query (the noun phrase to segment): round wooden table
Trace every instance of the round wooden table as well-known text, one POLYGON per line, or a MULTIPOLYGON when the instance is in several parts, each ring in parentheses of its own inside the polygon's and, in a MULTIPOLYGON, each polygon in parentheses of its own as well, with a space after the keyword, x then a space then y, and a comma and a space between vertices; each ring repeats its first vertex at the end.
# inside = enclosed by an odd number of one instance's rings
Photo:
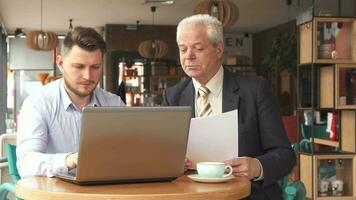
POLYGON ((98 185, 88 186, 81 186, 66 182, 56 178, 38 177, 30 177, 19 180, 16 185, 16 196, 26 200, 41 200, 45 199, 58 200, 69 200, 73 199, 80 200, 89 200, 93 199, 97 200, 104 199, 131 200, 148 200, 152 199, 156 200, 177 199, 182 200, 186 199, 193 200, 217 200, 221 199, 226 200, 234 200, 243 198, 250 195, 251 185, 250 181, 245 179, 237 178, 225 183, 198 183, 191 180, 185 176, 183 176, 172 182, 147 183, 125 184, 98 185))

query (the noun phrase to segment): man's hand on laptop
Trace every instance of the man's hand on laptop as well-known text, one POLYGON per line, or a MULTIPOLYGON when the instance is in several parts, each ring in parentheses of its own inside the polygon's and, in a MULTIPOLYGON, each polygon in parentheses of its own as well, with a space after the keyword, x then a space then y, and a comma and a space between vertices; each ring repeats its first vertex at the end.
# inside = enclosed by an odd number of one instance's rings
POLYGON ((191 169, 193 167, 193 163, 188 159, 186 157, 185 163, 185 167, 184 165, 185 169, 191 169))
POLYGON ((65 161, 67 166, 69 170, 77 167, 78 153, 72 153, 67 156, 65 161))

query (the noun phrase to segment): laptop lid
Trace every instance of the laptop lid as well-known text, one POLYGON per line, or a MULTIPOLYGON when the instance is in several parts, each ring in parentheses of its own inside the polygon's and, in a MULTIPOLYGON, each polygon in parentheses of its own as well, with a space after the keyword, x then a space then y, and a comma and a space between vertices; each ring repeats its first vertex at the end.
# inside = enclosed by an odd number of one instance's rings
POLYGON ((76 181, 81 184, 123 182, 169 181, 183 175, 188 136, 190 124, 191 112, 191 107, 88 107, 83 110, 82 117, 78 162, 76 177, 76 181))

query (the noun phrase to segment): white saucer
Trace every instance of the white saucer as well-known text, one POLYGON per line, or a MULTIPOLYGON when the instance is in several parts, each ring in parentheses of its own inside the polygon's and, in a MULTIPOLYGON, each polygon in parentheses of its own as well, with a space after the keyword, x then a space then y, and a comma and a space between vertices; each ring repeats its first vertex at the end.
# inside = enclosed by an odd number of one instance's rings
POLYGON ((230 175, 226 177, 216 178, 202 177, 197 174, 190 174, 192 175, 188 175, 187 177, 193 180, 198 182, 211 183, 215 183, 226 182, 230 180, 236 178, 232 175, 230 175))

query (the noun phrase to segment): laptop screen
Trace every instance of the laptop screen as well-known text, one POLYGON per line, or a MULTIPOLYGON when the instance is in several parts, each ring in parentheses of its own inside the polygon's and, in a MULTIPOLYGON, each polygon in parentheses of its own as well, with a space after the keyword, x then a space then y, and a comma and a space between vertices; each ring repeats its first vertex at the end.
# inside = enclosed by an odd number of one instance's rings
POLYGON ((83 110, 80 139, 77 174, 77 181, 82 182, 92 182, 109 181, 116 182, 133 180, 137 182, 170 178, 175 178, 183 174, 185 157, 191 116, 191 107, 88 107, 83 110))

